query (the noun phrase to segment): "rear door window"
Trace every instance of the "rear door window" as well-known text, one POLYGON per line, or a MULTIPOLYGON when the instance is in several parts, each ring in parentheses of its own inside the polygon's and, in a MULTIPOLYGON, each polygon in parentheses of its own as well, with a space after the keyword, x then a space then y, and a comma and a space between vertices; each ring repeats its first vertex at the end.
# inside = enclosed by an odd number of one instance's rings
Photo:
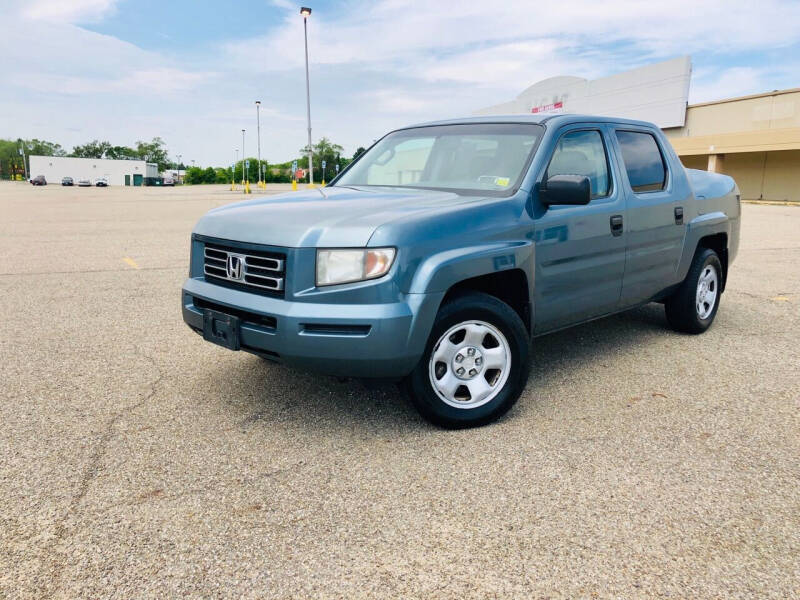
POLYGON ((663 157, 654 136, 648 133, 629 131, 615 131, 622 154, 624 164, 631 187, 634 192, 649 192, 663 190, 666 184, 666 169, 663 157))

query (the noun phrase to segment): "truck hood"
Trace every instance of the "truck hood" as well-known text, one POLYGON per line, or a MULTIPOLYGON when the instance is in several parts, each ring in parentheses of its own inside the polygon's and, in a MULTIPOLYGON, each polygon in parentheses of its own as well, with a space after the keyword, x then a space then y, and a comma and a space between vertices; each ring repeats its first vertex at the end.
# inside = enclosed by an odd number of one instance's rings
POLYGON ((194 230, 196 234, 223 239, 285 247, 365 247, 376 228, 391 221, 427 210, 440 209, 444 206, 472 203, 481 198, 445 192, 403 188, 365 187, 328 187, 258 198, 213 209, 200 219, 194 230))

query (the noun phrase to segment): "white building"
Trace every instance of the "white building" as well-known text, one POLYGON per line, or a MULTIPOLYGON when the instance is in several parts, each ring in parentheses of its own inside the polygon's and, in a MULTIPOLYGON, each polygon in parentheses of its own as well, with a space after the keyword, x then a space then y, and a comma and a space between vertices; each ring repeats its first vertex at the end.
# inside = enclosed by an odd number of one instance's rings
POLYGON ((684 126, 691 74, 691 63, 688 55, 594 80, 568 76, 555 77, 535 83, 508 102, 478 110, 477 115, 525 114, 548 112, 561 112, 619 117, 650 121, 662 128, 680 127, 684 126))
POLYGON ((109 185, 146 185, 149 178, 159 178, 158 166, 153 163, 147 163, 142 160, 127 160, 39 156, 31 155, 29 159, 31 176, 44 175, 48 183, 60 183, 63 177, 72 177, 76 185, 80 179, 88 179, 94 184, 95 180, 105 176, 109 185))

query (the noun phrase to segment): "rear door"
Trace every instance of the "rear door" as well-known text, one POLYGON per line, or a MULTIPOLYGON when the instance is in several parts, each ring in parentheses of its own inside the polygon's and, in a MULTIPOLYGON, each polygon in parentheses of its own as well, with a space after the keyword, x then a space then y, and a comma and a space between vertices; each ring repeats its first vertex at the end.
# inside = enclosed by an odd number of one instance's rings
POLYGON ((536 333, 544 332, 615 311, 619 303, 625 263, 626 234, 624 229, 625 211, 625 196, 619 185, 619 171, 609 150, 611 130, 604 124, 581 124, 563 127, 560 131, 546 170, 540 177, 540 182, 551 176, 561 174, 585 175, 591 180, 592 200, 587 206, 549 206, 535 219, 534 234, 536 250, 535 298, 536 333))
POLYGON ((682 210, 673 191, 673 177, 660 139, 650 129, 619 125, 614 127, 614 146, 622 172, 624 192, 627 198, 627 243, 625 272, 622 293, 622 306, 631 306, 648 300, 673 283, 682 252, 685 227, 682 210))

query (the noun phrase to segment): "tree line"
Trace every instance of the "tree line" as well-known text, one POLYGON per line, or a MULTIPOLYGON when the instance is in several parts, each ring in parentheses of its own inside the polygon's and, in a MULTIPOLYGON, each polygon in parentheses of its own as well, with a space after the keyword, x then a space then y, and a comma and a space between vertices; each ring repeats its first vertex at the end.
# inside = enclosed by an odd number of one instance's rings
MULTIPOLYGON (((191 167, 186 170, 184 182, 188 184, 199 184, 240 182, 246 179, 253 183, 259 180, 258 158, 250 157, 239 161, 234 165, 226 168, 216 167, 191 167), (249 160, 249 169, 246 167, 249 160)), ((359 147, 351 158, 342 156, 343 148, 324 137, 317 144, 312 145, 313 151, 314 180, 318 182, 331 180, 337 174, 336 165, 338 164, 339 172, 361 153, 365 151, 364 147, 359 147), (325 160, 325 170, 323 174, 322 164, 325 160)), ((270 163, 265 160, 261 160, 263 179, 266 183, 287 183, 292 181, 292 166, 296 159, 298 168, 307 171, 308 167, 307 148, 301 148, 299 158, 281 163, 270 163)))
MULTIPOLYGON (((170 159, 165 143, 159 136, 149 142, 137 141, 134 147, 114 145, 107 141, 94 140, 85 144, 75 146, 69 153, 57 143, 36 139, 0 140, 0 179, 10 179, 29 170, 28 155, 141 160, 157 164, 160 173, 169 169, 185 171, 184 182, 193 184, 212 183, 229 183, 247 178, 252 182, 258 181, 258 159, 246 158, 229 167, 192 167, 186 168, 184 164, 170 159), (24 147, 26 165, 18 151, 24 147), (246 161, 251 164, 246 170, 246 161)), ((313 147, 314 180, 318 182, 324 180, 329 181, 336 175, 336 164, 340 171, 365 149, 359 146, 352 158, 342 157, 343 147, 323 137, 313 147), (326 164, 324 174, 322 168, 323 160, 326 164)), ((294 160, 272 164, 262 159, 262 172, 266 182, 290 182, 292 177, 291 169, 294 160)), ((301 148, 296 159, 298 168, 308 170, 307 148, 301 148)))

